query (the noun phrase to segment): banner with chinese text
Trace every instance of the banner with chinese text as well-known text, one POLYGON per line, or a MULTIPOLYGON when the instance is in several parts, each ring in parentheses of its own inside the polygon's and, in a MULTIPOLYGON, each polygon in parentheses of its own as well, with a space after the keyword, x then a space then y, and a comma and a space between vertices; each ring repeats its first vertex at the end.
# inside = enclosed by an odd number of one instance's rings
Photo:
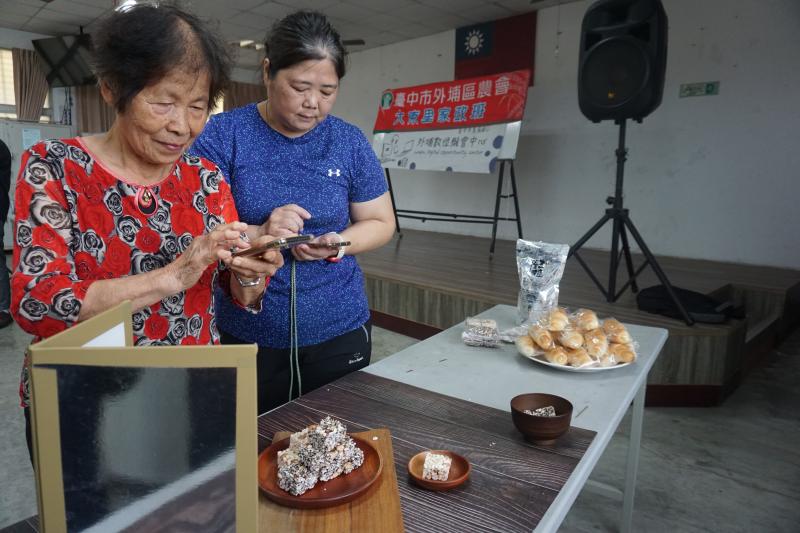
POLYGON ((374 129, 375 133, 388 132, 451 129, 512 122, 521 120, 524 112, 530 75, 528 69, 462 80, 458 80, 387 90, 382 94, 374 129))
POLYGON ((495 124, 461 129, 410 131, 379 133, 374 136, 373 148, 380 160, 383 167, 391 169, 492 173, 501 154, 501 149, 509 142, 516 146, 516 138, 508 132, 509 124, 495 124))

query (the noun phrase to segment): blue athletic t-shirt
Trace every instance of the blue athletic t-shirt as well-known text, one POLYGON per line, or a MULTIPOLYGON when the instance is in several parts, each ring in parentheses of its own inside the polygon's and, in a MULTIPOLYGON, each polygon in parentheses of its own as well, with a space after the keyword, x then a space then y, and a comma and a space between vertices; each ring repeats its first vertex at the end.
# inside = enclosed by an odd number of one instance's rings
MULTIPOLYGON (((292 203, 299 205, 313 216, 304 223, 303 233, 317 236, 330 232, 342 232, 349 224, 349 203, 373 200, 386 192, 387 187, 382 168, 368 141, 357 127, 330 115, 312 130, 298 138, 289 138, 271 128, 261 117, 255 104, 213 115, 189 152, 216 162, 228 180, 241 221, 255 225, 263 224, 274 209, 292 203)), ((353 256, 345 255, 340 262, 314 261, 296 261, 296 286, 298 345, 303 346, 317 344, 357 328, 369 320, 369 310, 365 292, 362 272, 353 256)), ((271 279, 260 314, 252 314, 237 307, 226 298, 215 298, 218 328, 243 340, 274 348, 289 348, 289 307, 292 255, 284 251, 286 263, 271 279)))

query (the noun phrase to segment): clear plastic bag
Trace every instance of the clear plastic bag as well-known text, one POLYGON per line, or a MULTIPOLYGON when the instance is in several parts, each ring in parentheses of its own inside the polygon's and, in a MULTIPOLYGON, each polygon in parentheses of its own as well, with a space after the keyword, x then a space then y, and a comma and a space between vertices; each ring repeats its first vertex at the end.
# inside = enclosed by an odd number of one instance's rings
POLYGON ((462 340, 466 345, 484 347, 498 347, 500 343, 500 337, 497 322, 491 319, 481 319, 468 317, 465 321, 465 328, 462 334, 462 340))
POLYGON ((521 324, 529 324, 536 323, 552 309, 558 305, 559 285, 565 266, 569 249, 569 245, 527 241, 518 238, 516 246, 516 253, 520 288, 518 300, 518 319, 521 324))

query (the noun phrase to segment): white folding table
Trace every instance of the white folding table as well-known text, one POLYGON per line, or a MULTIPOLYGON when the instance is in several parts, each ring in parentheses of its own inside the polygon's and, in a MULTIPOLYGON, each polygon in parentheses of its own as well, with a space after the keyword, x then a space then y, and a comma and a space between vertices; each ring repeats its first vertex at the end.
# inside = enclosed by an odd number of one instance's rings
MULTIPOLYGON (((660 328, 626 325, 638 346, 638 357, 635 363, 622 368, 591 373, 569 372, 538 364, 518 355, 514 345, 505 345, 500 348, 477 348, 464 345, 461 339, 463 325, 457 325, 366 368, 367 372, 443 394, 510 412, 510 399, 519 394, 532 392, 551 393, 567 398, 574 405, 572 425, 595 431, 595 438, 535 530, 539 532, 556 531, 583 487, 588 484, 604 493, 622 497, 621 532, 631 532, 632 515, 641 436, 647 375, 667 339, 667 331, 660 328), (587 480, 631 403, 632 407, 631 429, 625 477, 622 490, 587 480)), ((496 319, 501 330, 516 326, 516 308, 499 304, 478 317, 496 319)))

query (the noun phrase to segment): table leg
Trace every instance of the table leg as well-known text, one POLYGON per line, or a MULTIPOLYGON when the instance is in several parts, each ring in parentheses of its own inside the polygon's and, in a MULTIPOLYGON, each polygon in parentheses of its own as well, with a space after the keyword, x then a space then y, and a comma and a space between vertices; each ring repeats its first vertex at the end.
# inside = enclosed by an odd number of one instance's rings
POLYGON ((638 390, 633 402, 631 428, 627 461, 625 483, 623 493, 623 503, 620 528, 621 533, 629 533, 632 529, 632 520, 635 488, 638 466, 644 409, 646 386, 645 381, 638 390))

